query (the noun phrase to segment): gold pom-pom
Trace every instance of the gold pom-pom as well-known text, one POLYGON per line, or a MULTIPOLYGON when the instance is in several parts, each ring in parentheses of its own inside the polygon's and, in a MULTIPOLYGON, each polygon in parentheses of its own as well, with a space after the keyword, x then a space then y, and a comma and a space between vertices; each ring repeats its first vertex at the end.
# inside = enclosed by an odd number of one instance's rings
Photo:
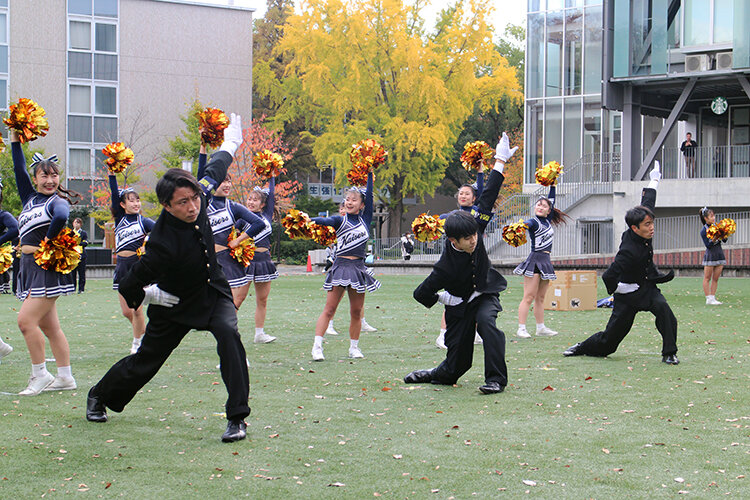
POLYGON ((13 248, 11 242, 7 242, 0 247, 0 275, 8 271, 12 265, 13 261, 13 248))
POLYGON ((252 164, 257 174, 258 175, 264 178, 269 178, 278 176, 281 168, 283 167, 284 163, 282 156, 267 149, 257 153, 253 157, 252 164))
POLYGON ((483 141, 475 141, 466 144, 460 158, 463 167, 467 170, 477 170, 494 157, 495 150, 483 141))
POLYGON ((68 274, 76 268, 80 260, 83 250, 80 244, 80 237, 71 229, 66 227, 54 238, 50 240, 45 238, 40 244, 39 248, 34 254, 35 261, 42 269, 68 274))
POLYGON ((146 253, 146 244, 148 240, 149 235, 146 235, 142 244, 136 251, 136 255, 139 259, 143 257, 146 253))
POLYGON ((336 233, 335 229, 332 227, 318 224, 310 222, 309 226, 312 240, 323 246, 331 246, 337 242, 336 233))
POLYGON ((513 247, 521 246, 527 242, 527 233, 528 227, 521 218, 519 222, 510 224, 503 227, 502 232, 503 240, 513 247))
POLYGON ((722 240, 727 238, 736 232, 737 224, 732 218, 726 218, 708 227, 705 235, 712 240, 722 240))
POLYGON ((225 113, 221 110, 216 108, 207 108, 198 114, 199 126, 201 130, 201 138, 202 142, 212 148, 216 148, 220 146, 224 139, 224 130, 229 126, 229 119, 225 113))
POLYGON ((132 164, 134 159, 134 154, 132 150, 124 145, 122 142, 112 142, 102 149, 103 154, 108 157, 106 163, 110 172, 115 173, 119 173, 125 170, 128 166, 132 164))
POLYGON ((282 220, 281 224, 284 228, 287 235, 292 239, 311 239, 310 222, 310 218, 306 213, 292 208, 282 220))
POLYGON ((5 144, 2 136, 0 136, 0 153, 1 153, 5 152, 6 148, 6 146, 5 144))
POLYGON ((18 102, 9 106, 8 117, 3 119, 4 123, 10 128, 18 132, 19 142, 24 143, 35 140, 39 137, 45 137, 49 128, 48 122, 45 116, 46 113, 44 109, 31 99, 25 98, 20 98, 18 102))
MULTIPOLYGON (((247 267, 253 259, 256 247, 252 238, 248 238, 240 242, 240 244, 235 248, 230 248, 230 255, 241 264, 245 267, 247 267)), ((228 243, 238 238, 241 233, 236 228, 232 228, 228 237, 227 242, 228 243)))
POLYGON ((438 215, 429 215, 426 213, 422 213, 414 219, 411 225, 412 231, 416 239, 422 242, 433 241, 439 239, 444 232, 444 220, 440 219, 438 215))
POLYGON ((558 177, 563 172, 563 166, 555 161, 550 161, 542 167, 537 169, 535 174, 536 178, 536 182, 544 186, 551 186, 555 184, 558 177))
POLYGON ((347 178, 350 184, 353 186, 361 187, 367 185, 367 178, 369 171, 366 167, 364 168, 361 166, 354 166, 351 170, 347 172, 347 178))
POLYGON ((377 168, 385 162, 388 154, 382 145, 373 139, 364 139, 353 145, 350 154, 350 160, 355 168, 358 167, 365 171, 365 175, 377 168))

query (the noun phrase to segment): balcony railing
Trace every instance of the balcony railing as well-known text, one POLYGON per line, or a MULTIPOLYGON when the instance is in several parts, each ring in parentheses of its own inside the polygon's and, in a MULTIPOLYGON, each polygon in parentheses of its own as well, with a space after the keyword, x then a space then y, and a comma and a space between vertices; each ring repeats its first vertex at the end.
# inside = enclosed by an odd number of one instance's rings
POLYGON ((750 177, 750 145, 735 145, 733 146, 702 146, 694 149, 694 156, 687 157, 677 148, 663 148, 655 158, 661 162, 661 168, 664 179, 715 178, 725 178, 750 177))

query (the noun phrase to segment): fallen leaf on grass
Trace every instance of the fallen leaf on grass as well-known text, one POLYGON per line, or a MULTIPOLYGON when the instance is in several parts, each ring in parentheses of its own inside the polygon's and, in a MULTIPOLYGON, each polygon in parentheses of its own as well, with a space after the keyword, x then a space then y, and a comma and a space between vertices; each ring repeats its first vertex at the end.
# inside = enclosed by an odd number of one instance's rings
POLYGON ((537 484, 535 481, 531 480, 522 480, 523 484, 529 486, 536 486, 537 484))
POLYGON ((549 385, 545 387, 541 390, 544 391, 552 391, 556 390, 551 386, 550 387, 549 385))
POLYGON ((610 454, 610 450, 605 448, 602 448, 602 452, 604 452, 606 454, 610 454))
POLYGON ((382 391, 386 392, 384 391, 389 391, 393 388, 389 387, 383 387, 382 390, 382 391))

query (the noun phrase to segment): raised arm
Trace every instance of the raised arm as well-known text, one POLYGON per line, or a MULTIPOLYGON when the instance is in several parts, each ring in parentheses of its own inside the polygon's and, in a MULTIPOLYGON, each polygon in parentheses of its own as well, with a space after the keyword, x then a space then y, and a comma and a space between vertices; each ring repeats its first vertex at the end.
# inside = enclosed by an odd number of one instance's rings
POLYGON ((11 132, 11 141, 12 157, 14 168, 15 179, 19 195, 23 205, 35 194, 35 191, 28 173, 26 169, 26 162, 21 145, 16 136, 15 132, 11 132))
POLYGON ((197 174, 196 178, 201 179, 205 174, 205 169, 207 161, 207 154, 205 151, 205 146, 201 145, 201 152, 199 153, 198 164, 197 174))
POLYGON ((120 220, 125 215, 125 211, 120 204, 121 199, 120 198, 119 189, 116 177, 116 175, 110 172, 109 177, 109 183, 111 195, 111 209, 114 216, 115 216, 116 222, 120 220))
POLYGON ((275 206, 275 177, 272 177, 269 182, 269 192, 266 201, 266 205, 263 211, 263 215, 268 221, 272 220, 274 210, 275 206))
POLYGON ((484 190, 484 174, 483 170, 477 173, 476 184, 476 194, 478 200, 481 196, 484 190))
POLYGON ((241 123, 241 117, 232 113, 230 116, 230 123, 224 132, 224 140, 220 147, 219 151, 212 155, 211 159, 206 165, 204 173, 197 178, 203 188, 204 194, 209 195, 223 182, 226 177, 227 171, 233 160, 234 154, 243 141, 241 123))
POLYGON ((369 227, 372 221, 373 217, 373 205, 374 187, 373 174, 371 171, 368 175, 367 182, 365 197, 365 205, 362 217, 369 231, 369 227))
POLYGON ((554 206, 556 197, 556 185, 551 185, 549 191, 547 198, 549 199, 550 203, 550 210, 555 207, 554 206))

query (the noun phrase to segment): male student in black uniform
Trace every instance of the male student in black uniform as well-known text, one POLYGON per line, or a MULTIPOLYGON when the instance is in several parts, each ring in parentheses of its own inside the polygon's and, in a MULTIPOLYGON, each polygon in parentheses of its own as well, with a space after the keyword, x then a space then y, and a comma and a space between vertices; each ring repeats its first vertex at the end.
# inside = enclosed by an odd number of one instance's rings
POLYGON ((216 338, 222 378, 227 389, 226 415, 229 423, 221 441, 230 442, 246 438, 246 426, 244 419, 250 412, 248 404, 249 381, 245 352, 237 327, 237 318, 230 287, 216 259, 212 231, 207 217, 205 193, 210 193, 223 181, 236 150, 242 142, 241 118, 232 114, 229 127, 225 131, 225 141, 206 166, 205 175, 199 182, 189 172, 171 168, 157 183, 156 194, 164 209, 149 236, 145 254, 119 284, 119 292, 133 309, 149 302, 148 314, 149 320, 139 351, 118 361, 89 392, 86 416, 89 421, 107 422, 106 407, 120 413, 141 388, 154 376, 171 353, 191 329, 209 330, 216 338))
POLYGON ((82 219, 77 217, 73 221, 73 231, 79 236, 82 249, 82 254, 78 266, 73 271, 74 286, 77 282, 78 293, 82 293, 85 291, 87 254, 86 248, 89 244, 87 231, 82 228, 82 219))
POLYGON ((677 320, 663 295, 655 285, 669 281, 674 277, 673 270, 662 274, 653 263, 654 212, 658 183, 661 177, 658 161, 650 174, 651 180, 647 188, 643 189, 641 204, 629 210, 624 217, 629 228, 623 233, 620 247, 614 261, 602 276, 608 292, 614 296, 613 310, 605 330, 597 333, 580 343, 575 344, 562 353, 565 357, 583 355, 604 357, 615 352, 619 344, 630 331, 636 314, 641 311, 650 311, 656 318, 656 326, 663 339, 662 361, 670 365, 677 365, 679 361, 676 355, 677 320))
POLYGON ((504 132, 496 150, 496 162, 478 204, 478 212, 456 211, 446 218, 444 229, 447 240, 443 252, 430 275, 418 286, 413 295, 416 300, 429 308, 437 302, 444 304, 446 325, 445 342, 447 349, 446 359, 437 367, 431 370, 415 370, 404 377, 404 383, 427 383, 452 385, 471 367, 474 347, 475 330, 483 340, 485 368, 485 384, 478 389, 484 394, 502 393, 507 383, 507 369, 504 356, 505 350, 505 335, 496 325, 497 315, 502 309, 497 295, 507 287, 507 281, 492 267, 483 242, 483 233, 492 216, 492 208, 504 179, 503 173, 504 165, 518 148, 510 149, 508 135, 504 132))

